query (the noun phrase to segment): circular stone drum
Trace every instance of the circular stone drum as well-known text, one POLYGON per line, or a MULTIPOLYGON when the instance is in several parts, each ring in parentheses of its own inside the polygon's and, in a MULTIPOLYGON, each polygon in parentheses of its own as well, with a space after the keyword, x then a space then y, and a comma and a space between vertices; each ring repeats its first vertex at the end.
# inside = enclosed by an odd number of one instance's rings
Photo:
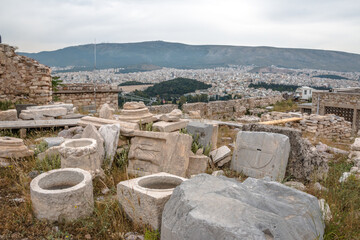
POLYGON ((101 157, 97 149, 97 140, 90 138, 83 138, 79 139, 74 139, 66 141, 60 145, 59 150, 61 157, 61 168, 80 168, 89 171, 95 171, 101 169, 101 157))
POLYGON ((32 205, 35 216, 39 219, 46 219, 52 221, 66 220, 66 221, 88 216, 92 214, 94 205, 92 178, 90 172, 77 168, 65 168, 63 169, 58 169, 43 173, 38 176, 31 181, 30 189, 32 205))

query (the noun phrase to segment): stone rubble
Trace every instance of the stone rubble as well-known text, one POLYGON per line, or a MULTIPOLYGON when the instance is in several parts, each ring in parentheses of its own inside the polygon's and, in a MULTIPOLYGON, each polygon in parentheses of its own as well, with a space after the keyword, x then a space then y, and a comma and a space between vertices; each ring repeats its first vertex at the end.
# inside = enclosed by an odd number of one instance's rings
POLYGON ((90 124, 86 126, 82 133, 81 138, 91 138, 96 140, 97 142, 97 150, 100 156, 101 161, 101 165, 103 163, 105 155, 104 140, 100 133, 99 132, 96 128, 96 127, 90 124))
POLYGON ((166 204, 162 215, 161 240, 177 240, 206 239, 210 240, 221 239, 315 239, 322 240, 325 226, 322 217, 322 213, 317 198, 301 191, 287 187, 280 183, 251 178, 247 178, 243 183, 224 177, 216 177, 205 174, 201 174, 184 182, 176 188, 166 204))
POLYGON ((119 141, 120 131, 120 124, 113 124, 111 125, 104 125, 99 128, 99 132, 101 136, 102 136, 104 140, 105 150, 105 157, 109 162, 109 167, 111 167, 113 162, 117 147, 119 141))
POLYGON ((110 107, 110 105, 106 103, 102 105, 99 112, 99 116, 100 118, 109 119, 114 119, 114 118, 113 114, 114 116, 115 109, 110 107))
POLYGON ((17 111, 14 109, 9 109, 11 110, 1 111, 0 112, 0 121, 17 121, 18 119, 17 115, 17 111))

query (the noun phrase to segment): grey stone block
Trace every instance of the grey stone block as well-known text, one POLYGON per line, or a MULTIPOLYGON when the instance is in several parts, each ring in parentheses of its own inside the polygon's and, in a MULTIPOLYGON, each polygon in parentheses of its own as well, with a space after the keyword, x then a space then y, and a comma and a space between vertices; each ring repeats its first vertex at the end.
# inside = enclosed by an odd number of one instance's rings
POLYGON ((213 131, 214 126, 210 124, 207 124, 199 122, 189 122, 187 126, 187 132, 195 136, 198 135, 199 137, 199 143, 204 147, 205 147, 211 143, 213 131))
POLYGON ((295 240, 316 239, 323 240, 324 225, 320 208, 316 197, 300 191, 287 187, 280 183, 250 178, 241 183, 225 177, 216 177, 205 174, 201 174, 184 182, 175 189, 170 199, 166 204, 162 215, 161 240, 177 240, 204 239, 208 240, 223 239, 257 239, 261 240, 274 239, 295 240))
POLYGON ((50 138, 46 138, 43 140, 47 143, 48 147, 48 148, 61 145, 65 140, 63 137, 48 137, 50 138))
POLYGON ((233 158, 231 162, 231 168, 238 172, 242 172, 246 175, 251 177, 260 178, 267 176, 276 181, 282 181, 285 175, 290 149, 290 145, 289 138, 286 136, 281 134, 262 132, 250 132, 242 131, 237 134, 236 145, 234 151, 233 158))

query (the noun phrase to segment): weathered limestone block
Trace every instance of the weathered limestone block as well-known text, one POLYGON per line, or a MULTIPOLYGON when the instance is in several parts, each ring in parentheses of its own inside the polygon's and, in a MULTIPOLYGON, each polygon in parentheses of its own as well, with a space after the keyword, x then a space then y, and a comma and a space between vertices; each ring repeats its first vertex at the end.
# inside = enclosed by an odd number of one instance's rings
POLYGON ((182 115, 182 111, 179 109, 174 109, 174 110, 167 114, 165 114, 161 115, 160 119, 161 121, 170 122, 175 122, 180 121, 180 119, 182 115))
POLYGON ((316 197, 300 191, 285 186, 277 182, 268 182, 264 180, 249 178, 242 183, 223 177, 217 177, 205 174, 201 174, 184 182, 174 190, 172 195, 165 205, 162 217, 161 234, 161 240, 179 240, 202 239, 212 240, 221 239, 289 239, 323 239, 324 230, 325 226, 322 219, 322 214, 316 197))
POLYGON ((61 145, 65 140, 63 137, 47 137, 49 138, 44 138, 44 142, 46 142, 48 147, 50 148, 52 147, 61 145))
POLYGON ((18 120, 17 116, 17 112, 16 109, 9 109, 11 110, 1 111, 0 112, 0 121, 16 121, 18 120))
POLYGON ((96 128, 96 127, 90 124, 86 126, 82 134, 81 138, 91 138, 96 140, 97 142, 97 150, 100 156, 101 162, 102 165, 105 156, 104 141, 103 137, 101 135, 96 128))
POLYGON ((231 169, 245 174, 250 177, 261 178, 267 176, 276 181, 282 181, 285 175, 290 149, 290 144, 289 139, 286 135, 272 133, 260 132, 250 132, 240 131, 237 135, 236 144, 231 165, 231 169))
POLYGON ((211 146, 216 145, 210 141, 213 139, 213 132, 214 126, 211 124, 207 124, 199 122, 191 122, 186 126, 188 133, 189 133, 196 137, 198 136, 199 138, 199 143, 204 147, 205 147, 211 144, 211 146))
POLYGON ((356 138, 354 142, 351 146, 351 150, 354 151, 360 151, 360 138, 356 138))
POLYGON ((156 132, 136 131, 134 136, 131 140, 131 145, 128 158, 129 160, 128 173, 136 175, 144 175, 161 172, 167 172, 178 176, 185 177, 187 169, 189 165, 189 156, 191 149, 192 137, 186 134, 174 133, 156 132))
POLYGON ((12 158, 16 159, 26 157, 33 156, 34 152, 33 151, 28 149, 25 145, 23 140, 18 138, 8 137, 0 137, 0 158, 5 158, 9 159, 12 158))
POLYGON ((61 168, 79 168, 95 173, 101 169, 101 162, 100 155, 97 151, 97 143, 95 139, 89 138, 83 138, 77 139, 68 140, 61 144, 59 148, 59 152, 61 156, 61 168))
POLYGON ((68 113, 72 113, 73 112, 73 108, 74 108, 73 104, 53 104, 49 105, 34 106, 30 106, 26 108, 27 110, 44 109, 57 108, 61 107, 62 108, 66 108, 68 113))
POLYGON ((210 152, 210 156, 211 156, 213 162, 216 163, 217 163, 226 158, 230 156, 231 155, 231 151, 227 146, 223 146, 219 148, 210 152))
POLYGON ((139 102, 128 102, 124 103, 123 108, 123 109, 130 110, 141 109, 146 108, 145 104, 141 101, 139 102))
POLYGON ((104 125, 99 128, 99 132, 102 137, 103 137, 105 145, 105 158, 109 160, 109 167, 111 167, 113 162, 117 147, 119 141, 120 131, 120 125, 118 124, 113 124, 111 125, 104 125))
POLYGON ((179 120, 181 121, 173 122, 160 121, 153 124, 153 128, 155 131, 164 132, 171 132, 178 131, 183 128, 187 128, 186 127, 189 121, 187 120, 179 120))
POLYGON ((122 121, 126 121, 138 123, 143 123, 141 124, 152 122, 156 120, 156 116, 155 118, 152 113, 150 113, 148 108, 145 106, 143 102, 128 102, 124 104, 124 108, 120 112, 120 114, 116 116, 117 119, 122 121))
POLYGON ((47 117, 54 117, 65 116, 67 113, 67 109, 63 107, 60 107, 56 108, 51 108, 35 109, 25 110, 21 111, 19 118, 23 119, 24 120, 39 120, 43 119, 47 117))
POLYGON ((110 107, 109 104, 105 103, 101 108, 99 113, 99 117, 101 118, 110 119, 114 119, 114 116, 113 116, 115 109, 110 107))
POLYGON ((66 168, 64 169, 58 169, 43 173, 33 179, 30 184, 30 189, 32 205, 35 216, 39 219, 46 219, 52 221, 59 221, 64 220, 69 221, 84 217, 90 216, 92 214, 94 205, 92 178, 89 172, 78 168, 66 168))
POLYGON ((151 175, 120 182, 117 186, 117 192, 118 200, 127 215, 134 223, 141 225, 148 224, 154 229, 160 229, 162 213, 164 206, 170 197, 175 187, 179 185, 187 179, 170 174, 163 172, 151 175))
POLYGON ((104 125, 113 124, 120 124, 121 128, 122 129, 121 134, 133 131, 134 130, 139 130, 139 124, 135 123, 128 122, 115 120, 106 119, 88 116, 84 117, 78 122, 78 125, 85 127, 89 124, 91 124, 98 128, 99 128, 104 125))
POLYGON ((207 169, 210 158, 204 155, 195 155, 191 154, 189 158, 189 165, 187 171, 187 177, 191 177, 192 175, 196 175, 201 173, 205 173, 207 169))

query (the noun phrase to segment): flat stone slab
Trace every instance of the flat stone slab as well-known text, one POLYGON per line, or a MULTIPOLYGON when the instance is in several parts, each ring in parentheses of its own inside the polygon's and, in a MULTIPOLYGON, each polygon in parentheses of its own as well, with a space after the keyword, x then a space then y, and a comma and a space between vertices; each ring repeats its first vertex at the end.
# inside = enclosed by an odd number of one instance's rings
POLYGON ((50 117, 54 117, 65 116, 67 113, 67 109, 63 107, 58 107, 56 108, 48 108, 36 109, 24 110, 20 112, 19 118, 26 120, 41 120, 44 118, 50 117))
POLYGON ((45 128, 56 127, 73 126, 77 126, 79 121, 79 119, 57 119, 53 120, 38 120, 18 121, 1 121, 0 124, 0 129, 12 129, 31 128, 45 128))
POLYGON ((153 124, 153 128, 155 131, 164 132, 173 132, 178 131, 183 128, 187 128, 186 127, 189 121, 187 120, 180 120, 177 122, 170 122, 160 121, 153 124))
POLYGON ((170 174, 162 172, 161 173, 153 174, 148 176, 142 177, 120 182, 117 186, 117 192, 118 200, 127 215, 134 222, 140 225, 147 224, 151 226, 155 229, 160 229, 161 223, 162 212, 165 204, 170 197, 175 187, 179 185, 187 179, 170 174))
POLYGON ((172 195, 165 205, 162 216, 161 235, 161 240, 183 240, 204 239, 208 240, 227 239, 257 239, 262 240, 275 239, 298 240, 317 239, 322 240, 325 226, 322 217, 322 213, 316 197, 292 188, 287 187, 280 183, 251 178, 249 178, 242 183, 222 176, 217 177, 205 174, 201 174, 184 182, 174 190, 172 195))
POLYGON ((104 125, 113 124, 120 124, 121 128, 132 130, 139 130, 139 124, 135 123, 122 121, 116 120, 106 119, 88 116, 86 116, 81 119, 78 124, 81 126, 85 127, 89 124, 91 124, 98 128, 99 128, 104 125))
POLYGON ((290 151, 290 145, 289 138, 286 136, 281 134, 262 132, 252 132, 240 131, 237 135, 236 143, 231 164, 231 169, 243 173, 248 176, 258 178, 262 178, 266 176, 270 177, 273 180, 282 181, 285 175, 287 165, 290 151))
POLYGON ((74 107, 73 104, 52 104, 50 105, 33 106, 30 106, 26 108, 27 110, 42 109, 59 108, 59 107, 66 108, 68 112, 72 112, 74 107))
POLYGON ((191 149, 192 137, 187 134, 173 133, 159 132, 139 131, 135 131, 134 136, 131 140, 131 145, 128 156, 129 164, 127 169, 130 174, 139 175, 141 176, 161 172, 167 172, 178 176, 185 177, 189 162, 189 157, 191 149))

